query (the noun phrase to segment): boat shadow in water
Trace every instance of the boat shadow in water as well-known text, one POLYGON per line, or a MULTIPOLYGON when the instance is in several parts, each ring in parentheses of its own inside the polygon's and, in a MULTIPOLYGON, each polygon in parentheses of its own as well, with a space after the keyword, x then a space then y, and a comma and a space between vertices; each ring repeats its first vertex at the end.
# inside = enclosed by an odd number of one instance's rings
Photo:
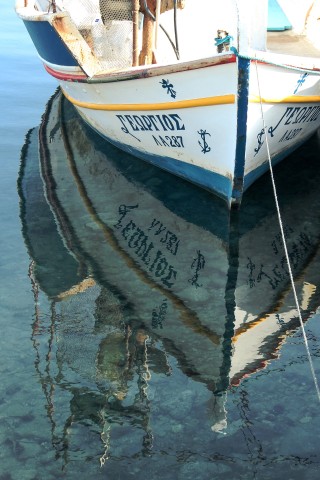
MULTIPOLYGON (((188 388, 180 393, 185 401, 194 386, 202 384, 210 394, 209 405, 201 407, 213 432, 223 432, 227 427, 226 397, 228 388, 262 368, 277 354, 287 335, 299 326, 269 175, 262 177, 245 194, 240 211, 230 212, 224 202, 192 185, 163 172, 106 144, 83 123, 70 103, 58 91, 48 104, 40 127, 29 131, 23 150, 18 186, 21 200, 21 220, 25 240, 31 260, 29 273, 35 297, 35 317, 31 337, 36 351, 35 365, 45 394, 47 411, 53 426, 54 446, 62 457, 72 442, 69 433, 71 425, 96 424, 103 446, 101 464, 119 448, 114 446, 124 430, 128 442, 134 442, 134 454, 151 454, 156 435, 150 419, 159 413, 159 400, 153 392, 161 390, 168 420, 186 414, 182 403, 173 398, 175 371, 184 378, 188 388), (54 391, 59 385, 71 407, 54 418, 54 391), (45 295, 51 304, 50 319, 41 315, 38 305, 40 295, 45 295), (39 335, 48 338, 49 353, 39 352, 39 335)), ((275 177, 285 233, 303 319, 307 320, 319 305, 319 240, 320 236, 319 197, 320 166, 312 151, 320 149, 316 136, 291 158, 277 167, 275 177)))

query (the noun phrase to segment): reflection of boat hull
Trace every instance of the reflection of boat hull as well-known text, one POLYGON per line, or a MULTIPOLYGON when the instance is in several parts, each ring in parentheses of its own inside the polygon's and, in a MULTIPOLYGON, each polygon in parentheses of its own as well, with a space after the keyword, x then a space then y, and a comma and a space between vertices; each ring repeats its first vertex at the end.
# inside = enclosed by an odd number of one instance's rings
MULTIPOLYGON (((126 151, 215 193, 229 202, 239 204, 244 191, 269 168, 269 153, 273 163, 277 163, 309 138, 320 125, 319 66, 312 57, 280 55, 261 50, 266 42, 267 3, 260 8, 251 2, 229 0, 222 23, 229 23, 236 47, 218 55, 211 46, 208 58, 203 58, 203 50, 192 60, 156 65, 133 67, 130 58, 128 64, 116 69, 104 62, 109 58, 98 58, 94 46, 94 27, 77 22, 73 5, 55 6, 51 13, 51 3, 41 10, 35 7, 32 1, 23 2, 18 0, 16 11, 24 22, 48 72, 58 80, 65 95, 76 107, 84 120, 106 139, 126 151), (264 121, 262 117, 260 101, 264 109, 264 121)), ((200 10, 190 2, 186 7, 182 22, 186 31, 192 28, 194 38, 202 38, 201 31, 207 29, 213 36, 211 23, 203 27, 204 17, 200 23, 194 22, 194 14, 200 10)), ((213 0, 208 1, 201 8, 211 12, 213 0)), ((98 6, 96 12, 90 11, 90 15, 100 15, 98 6)), ((221 11, 218 1, 214 8, 221 11)), ((108 46, 111 38, 105 39, 108 46)))
POLYGON ((45 292, 50 297, 55 297, 62 291, 69 290, 74 284, 78 284, 87 274, 85 265, 80 266, 71 253, 64 246, 64 242, 59 234, 47 200, 44 196, 43 181, 37 160, 38 156, 38 142, 39 132, 37 128, 29 132, 23 154, 20 174, 19 193, 23 203, 21 215, 24 233, 29 253, 34 263, 34 273, 45 292), (47 282, 48 277, 56 281, 47 282), (43 237, 43 232, 47 233, 43 237))
MULTIPOLYGON (((240 213, 230 212, 220 200, 176 178, 134 159, 105 144, 80 121, 72 105, 58 92, 50 101, 39 129, 31 132, 23 149, 19 183, 23 232, 31 259, 30 275, 35 296, 35 313, 31 339, 35 352, 35 369, 44 393, 47 415, 52 427, 52 443, 59 459, 78 450, 77 441, 83 442, 83 431, 98 433, 98 447, 92 442, 89 447, 99 449, 101 466, 121 450, 121 438, 134 445, 134 457, 149 455, 163 433, 155 419, 164 414, 169 428, 183 426, 197 403, 197 427, 201 416, 207 428, 216 433, 227 432, 227 389, 263 367, 278 352, 287 335, 298 326, 288 277, 283 268, 279 229, 269 181, 258 181, 245 198, 240 213), (50 299, 47 313, 40 289, 50 299)), ((315 185, 319 181, 320 171, 317 162, 307 159, 305 177, 300 174, 298 183, 293 172, 283 164, 278 170, 276 179, 303 318, 307 318, 319 304, 318 247, 320 230, 315 185)))
MULTIPOLYGON (((81 264, 85 263, 95 279, 129 307, 122 312, 124 323, 142 326, 152 338, 161 340, 195 378, 205 382, 213 390, 221 389, 264 364, 276 351, 285 331, 296 325, 287 271, 284 263, 277 219, 268 184, 258 185, 259 193, 265 189, 263 203, 251 214, 255 191, 246 200, 237 222, 232 217, 231 226, 229 212, 220 202, 188 185, 183 185, 180 202, 179 181, 163 173, 155 180, 152 167, 146 168, 128 157, 124 159, 112 148, 105 154, 97 137, 89 138, 86 129, 74 115, 72 107, 57 95, 53 100, 41 128, 40 145, 42 172, 46 193, 65 243, 81 264), (190 213, 196 209, 200 212, 196 219, 190 213), (233 356, 229 357, 233 336, 233 356), (168 196, 165 190, 177 193, 168 196)), ((312 275, 312 258, 316 255, 320 228, 319 221, 310 206, 315 202, 315 189, 308 189, 300 195, 288 193, 283 209, 290 254, 298 280, 299 298, 303 298, 308 275, 312 275)), ((303 314, 307 315, 317 298, 316 287, 303 314)), ((280 183, 280 189, 290 180, 284 170, 285 181, 280 183)), ((292 193, 296 188, 292 178, 292 193)), ((79 293, 81 289, 73 289, 72 293, 79 293)), ((312 181, 317 182, 316 171, 312 181)))

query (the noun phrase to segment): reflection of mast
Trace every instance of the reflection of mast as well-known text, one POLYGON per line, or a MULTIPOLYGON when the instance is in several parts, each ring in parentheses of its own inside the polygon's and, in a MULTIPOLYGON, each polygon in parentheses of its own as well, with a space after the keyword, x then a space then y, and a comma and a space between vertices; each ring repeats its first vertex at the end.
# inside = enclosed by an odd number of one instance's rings
POLYGON ((56 452, 56 455, 59 456, 61 440, 56 432, 57 425, 54 419, 54 397, 55 387, 51 372, 51 366, 50 366, 52 358, 54 341, 56 317, 54 301, 51 303, 51 307, 50 325, 48 331, 49 332, 48 347, 45 357, 45 364, 44 373, 41 372, 41 355, 40 351, 41 343, 40 338, 42 334, 46 329, 41 323, 41 316, 39 306, 39 287, 34 275, 34 269, 35 263, 31 260, 28 273, 31 283, 34 299, 35 310, 34 317, 34 321, 32 325, 32 333, 31 338, 35 353, 35 359, 34 363, 41 387, 46 400, 46 407, 47 415, 51 425, 51 433, 52 445, 56 452))
POLYGON ((148 349, 151 345, 149 337, 143 328, 126 325, 123 330, 109 334, 101 344, 97 358, 97 365, 100 379, 106 372, 106 379, 111 380, 111 387, 106 394, 106 403, 100 412, 103 427, 101 435, 101 439, 104 445, 104 452, 100 459, 101 466, 105 464, 109 458, 112 439, 112 423, 117 423, 114 418, 121 414, 121 417, 128 418, 134 416, 135 424, 140 425, 144 432, 141 452, 143 456, 151 454, 153 443, 153 435, 150 423, 150 416, 151 408, 148 396, 148 383, 151 377, 148 361, 148 349), (128 397, 133 397, 132 405, 124 406, 128 397), (117 357, 112 349, 116 344, 117 350, 117 357))
POLYGON ((153 445, 153 436, 149 421, 150 413, 150 404, 148 396, 148 382, 151 378, 151 374, 148 365, 148 336, 141 331, 137 335, 137 364, 136 368, 138 376, 138 386, 139 392, 137 395, 137 399, 143 407, 144 411, 149 413, 143 418, 143 428, 145 432, 143 439, 143 447, 142 451, 143 455, 150 455, 153 445))

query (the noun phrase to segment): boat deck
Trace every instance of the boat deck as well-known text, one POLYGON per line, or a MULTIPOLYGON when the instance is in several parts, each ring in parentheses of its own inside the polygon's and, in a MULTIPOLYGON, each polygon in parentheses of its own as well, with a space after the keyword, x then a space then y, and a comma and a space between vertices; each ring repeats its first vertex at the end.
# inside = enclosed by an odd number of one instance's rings
POLYGON ((290 30, 275 32, 268 32, 267 37, 267 50, 274 53, 279 53, 283 54, 299 56, 308 57, 316 57, 320 58, 320 48, 316 48, 306 37, 302 35, 298 35, 294 33, 290 30))

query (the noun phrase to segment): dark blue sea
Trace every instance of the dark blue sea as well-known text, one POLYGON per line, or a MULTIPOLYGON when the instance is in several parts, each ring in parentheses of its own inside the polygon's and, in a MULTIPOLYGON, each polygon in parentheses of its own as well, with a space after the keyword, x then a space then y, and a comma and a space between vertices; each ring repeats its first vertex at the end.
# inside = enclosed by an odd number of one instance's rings
POLYGON ((304 337, 290 280, 269 173, 259 180, 246 194, 239 212, 228 213, 223 203, 201 190, 122 153, 106 144, 81 121, 73 107, 62 97, 54 80, 45 73, 22 23, 15 16, 12 2, 2 2, 0 20, 1 57, 0 124, 0 236, 1 240, 0 285, 0 480, 84 479, 239 480, 318 480, 320 463, 319 433, 320 423, 316 379, 320 379, 320 192, 319 137, 314 137, 274 170, 282 220, 301 318, 306 333, 304 337))

